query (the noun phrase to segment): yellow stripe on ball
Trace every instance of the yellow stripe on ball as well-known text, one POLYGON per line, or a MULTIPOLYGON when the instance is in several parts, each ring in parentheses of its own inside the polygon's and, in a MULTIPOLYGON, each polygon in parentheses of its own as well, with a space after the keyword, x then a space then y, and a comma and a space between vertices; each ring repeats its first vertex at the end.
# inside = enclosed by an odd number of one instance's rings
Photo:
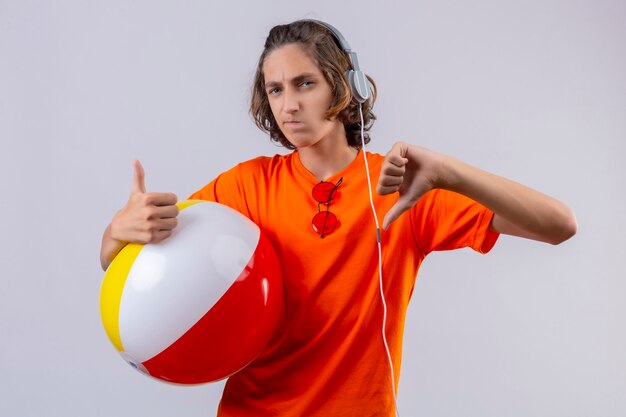
POLYGON ((142 244, 129 243, 118 253, 110 265, 105 274, 102 284, 100 295, 100 306, 102 319, 105 330, 111 341, 120 352, 124 350, 120 335, 119 324, 119 313, 122 294, 128 274, 135 260, 140 252, 144 248, 142 244))
POLYGON ((176 204, 178 207, 180 211, 181 211, 186 208, 199 203, 203 202, 203 200, 184 200, 186 201, 179 202, 176 204))

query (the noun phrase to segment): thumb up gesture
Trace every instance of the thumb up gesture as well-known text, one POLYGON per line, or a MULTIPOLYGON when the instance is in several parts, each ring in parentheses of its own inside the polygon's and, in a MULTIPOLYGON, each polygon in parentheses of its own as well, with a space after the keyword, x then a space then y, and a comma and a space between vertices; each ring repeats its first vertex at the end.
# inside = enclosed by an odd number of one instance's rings
POLYGON ((169 193, 146 192, 144 176, 144 170, 140 162, 136 160, 134 164, 134 174, 129 198, 125 206, 115 214, 110 226, 111 237, 121 242, 146 243, 154 243, 159 242, 170 236, 177 223, 178 207, 176 206, 177 198, 175 194, 169 193))

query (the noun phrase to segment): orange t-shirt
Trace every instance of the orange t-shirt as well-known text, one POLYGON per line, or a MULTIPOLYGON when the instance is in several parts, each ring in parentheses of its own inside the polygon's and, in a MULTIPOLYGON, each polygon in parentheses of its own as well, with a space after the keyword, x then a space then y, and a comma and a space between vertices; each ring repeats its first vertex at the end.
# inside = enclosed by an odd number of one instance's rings
MULTIPOLYGON (((381 335, 383 311, 379 290, 378 255, 375 224, 370 205, 363 156, 361 152, 349 166, 326 180, 334 184, 343 178, 329 206, 340 222, 335 230, 322 239, 313 229, 310 222, 318 210, 318 204, 312 197, 312 189, 319 181, 304 167, 297 151, 285 156, 260 157, 238 165, 220 176, 190 197, 220 202, 237 210, 255 222, 272 242, 282 263, 286 303, 286 314, 277 334, 258 358, 227 381, 217 416, 253 417, 276 416, 359 416, 394 416, 388 361, 381 335)), ((381 234, 383 257, 383 280, 388 312, 386 335, 393 360, 397 388, 400 371, 402 337, 406 312, 420 264, 430 251, 470 247, 484 254, 490 250, 499 235, 489 228, 493 213, 477 203, 459 194, 442 190, 435 190, 428 193, 381 234)), ((398 195, 380 196, 374 193, 374 202, 380 221, 396 201, 398 195)), ((384 156, 367 153, 373 184, 377 181, 384 156)))

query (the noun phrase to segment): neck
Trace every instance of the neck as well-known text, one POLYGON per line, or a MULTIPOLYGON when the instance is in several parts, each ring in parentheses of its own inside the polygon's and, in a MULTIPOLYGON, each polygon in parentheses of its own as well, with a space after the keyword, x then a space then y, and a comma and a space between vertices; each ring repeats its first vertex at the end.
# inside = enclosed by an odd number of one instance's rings
POLYGON ((305 168, 311 172, 318 180, 322 181, 342 170, 350 164, 358 154, 358 150, 349 146, 344 131, 342 136, 336 137, 331 140, 323 140, 312 146, 298 149, 300 159, 305 168))

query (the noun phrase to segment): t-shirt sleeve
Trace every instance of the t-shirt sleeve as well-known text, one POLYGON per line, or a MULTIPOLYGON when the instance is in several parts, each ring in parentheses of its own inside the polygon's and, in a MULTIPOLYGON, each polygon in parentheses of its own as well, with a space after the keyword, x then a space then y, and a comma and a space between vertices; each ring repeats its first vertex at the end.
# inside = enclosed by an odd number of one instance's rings
POLYGON ((244 187, 244 181, 241 174, 242 169, 240 164, 221 174, 212 181, 200 189, 189 196, 189 199, 210 201, 220 203, 230 207, 249 217, 250 217, 250 211, 247 202, 244 187))
POLYGON ((488 253, 494 245, 499 235, 491 227, 491 223, 494 213, 478 203, 460 194, 445 190, 437 189, 425 194, 414 207, 411 214, 412 227, 417 244, 425 255, 433 251, 439 251, 470 247, 480 253, 488 253))

